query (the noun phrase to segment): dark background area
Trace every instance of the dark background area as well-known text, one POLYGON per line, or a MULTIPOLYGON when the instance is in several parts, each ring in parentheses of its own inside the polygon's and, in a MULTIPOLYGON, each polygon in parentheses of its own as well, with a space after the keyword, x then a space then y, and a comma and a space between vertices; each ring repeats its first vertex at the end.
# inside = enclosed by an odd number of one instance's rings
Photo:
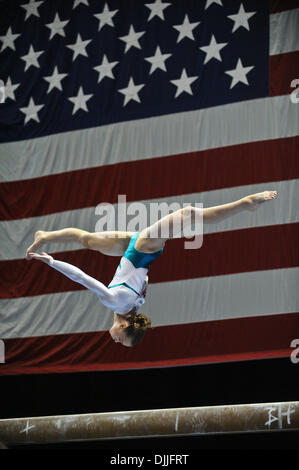
MULTIPOLYGON (((299 365, 293 364, 289 358, 277 359, 257 360, 228 363, 121 371, 104 371, 69 374, 52 374, 0 377, 1 403, 1 418, 5 418, 103 412, 215 405, 277 402, 298 400, 299 393, 299 365)), ((74 449, 124 449, 172 449, 178 451, 185 449, 266 448, 299 449, 299 431, 281 432, 277 431, 272 433, 255 433, 239 435, 174 437, 95 441, 16 447, 20 449, 74 449)))

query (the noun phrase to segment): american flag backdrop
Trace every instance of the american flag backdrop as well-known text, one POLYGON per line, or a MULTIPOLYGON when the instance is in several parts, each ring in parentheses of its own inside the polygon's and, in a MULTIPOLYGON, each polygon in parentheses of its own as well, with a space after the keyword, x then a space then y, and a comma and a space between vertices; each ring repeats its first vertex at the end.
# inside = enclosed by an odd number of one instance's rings
MULTIPOLYGON (((0 3, 0 99, 0 190, 1 194, 0 249, 0 337, 5 347, 5 363, 0 364, 0 374, 13 374, 140 368, 289 356, 292 340, 299 337, 298 289, 298 193, 299 105, 294 80, 299 78, 299 6, 297 1, 225 0, 9 0, 0 3), (126 195, 127 202, 202 203, 206 207, 227 203, 266 189, 278 190, 278 198, 251 213, 243 213, 204 228, 203 246, 198 250, 185 250, 183 238, 167 242, 163 255, 150 268, 146 303, 141 311, 152 318, 153 327, 136 347, 126 348, 111 341, 108 331, 112 323, 112 312, 101 304, 95 295, 45 265, 23 259, 36 230, 55 230, 71 226, 94 232, 98 218, 94 210, 101 201, 117 205, 119 195, 126 195)), ((118 258, 105 256, 72 243, 43 247, 56 258, 71 263, 108 285, 119 262, 118 258)))

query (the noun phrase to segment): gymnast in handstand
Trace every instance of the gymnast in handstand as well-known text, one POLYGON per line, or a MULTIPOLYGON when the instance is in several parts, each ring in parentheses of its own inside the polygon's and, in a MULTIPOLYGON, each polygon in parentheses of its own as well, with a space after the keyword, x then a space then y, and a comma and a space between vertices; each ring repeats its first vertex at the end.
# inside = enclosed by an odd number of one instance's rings
POLYGON ((75 228, 67 228, 55 231, 36 231, 34 242, 27 250, 26 259, 35 259, 43 262, 95 293, 103 304, 114 312, 114 323, 109 331, 113 340, 129 347, 135 345, 142 339, 147 328, 151 326, 151 320, 143 314, 137 313, 138 309, 144 304, 150 264, 162 254, 166 241, 183 235, 177 232, 177 228, 191 224, 199 213, 202 218, 203 224, 215 223, 245 210, 254 211, 261 203, 274 199, 277 195, 277 191, 263 191, 265 192, 250 195, 233 202, 222 205, 201 209, 191 206, 180 209, 162 218, 140 232, 99 232, 91 233, 87 231, 75 228), (66 241, 78 242, 88 249, 99 251, 106 255, 122 257, 113 278, 108 287, 71 264, 56 260, 46 253, 39 254, 34 252, 45 243, 54 242, 68 242, 66 241), (167 239, 156 234, 165 234, 167 229, 167 239))

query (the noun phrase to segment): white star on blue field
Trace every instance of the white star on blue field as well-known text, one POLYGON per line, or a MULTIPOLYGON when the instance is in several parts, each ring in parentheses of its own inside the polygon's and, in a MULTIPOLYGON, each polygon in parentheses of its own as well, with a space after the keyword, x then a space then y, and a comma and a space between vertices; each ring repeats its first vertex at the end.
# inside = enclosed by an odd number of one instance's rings
MULTIPOLYGON (((269 18, 267 3, 259 0, 210 0, 196 1, 132 0, 128 2, 120 0, 101 0, 94 2, 87 0, 58 1, 12 0, 6 3, 7 14, 1 19, 0 36, 0 78, 7 87, 6 100, 0 107, 0 119, 10 125, 10 140, 18 140, 108 124, 194 110, 268 96, 269 18)), ((0 143, 8 140, 4 129, 0 134, 0 143)))

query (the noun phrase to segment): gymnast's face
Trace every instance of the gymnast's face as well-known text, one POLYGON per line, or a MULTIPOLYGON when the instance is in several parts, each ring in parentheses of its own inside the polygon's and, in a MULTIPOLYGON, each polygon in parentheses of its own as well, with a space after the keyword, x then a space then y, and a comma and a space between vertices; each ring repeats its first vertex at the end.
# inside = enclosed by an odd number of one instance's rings
POLYGON ((115 322, 109 331, 109 332, 112 338, 116 343, 120 343, 124 346, 130 347, 131 343, 130 339, 128 339, 124 330, 129 324, 128 322, 124 320, 123 322, 115 322))

